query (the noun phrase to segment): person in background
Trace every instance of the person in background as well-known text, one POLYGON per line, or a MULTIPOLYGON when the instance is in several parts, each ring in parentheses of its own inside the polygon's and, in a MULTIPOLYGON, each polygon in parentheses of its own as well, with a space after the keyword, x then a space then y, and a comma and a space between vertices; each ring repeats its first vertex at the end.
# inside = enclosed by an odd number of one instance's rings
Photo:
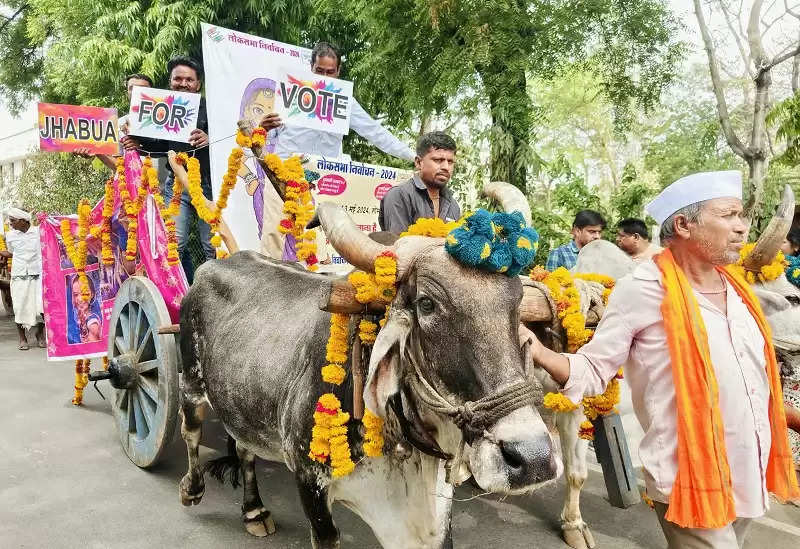
MULTIPOLYGON (((268 131, 270 140, 277 139, 275 151, 281 158, 286 158, 295 153, 313 154, 331 158, 342 157, 342 143, 343 135, 295 126, 285 126, 277 113, 268 113, 261 121, 261 126, 268 131)), ((414 152, 369 115, 355 99, 351 98, 350 128, 386 154, 409 161, 414 161, 414 152)), ((319 75, 338 79, 341 69, 341 57, 335 47, 326 42, 320 42, 312 49, 311 62, 311 71, 319 75)))
POLYGON ((800 256, 800 228, 792 228, 785 238, 780 249, 784 254, 786 256, 800 256))
MULTIPOLYGON (((129 75, 125 79, 125 87, 129 105, 134 87, 153 87, 153 81, 149 76, 139 73, 129 75)), ((116 161, 113 156, 102 154, 92 154, 88 148, 79 148, 74 151, 75 154, 84 158, 89 158, 96 157, 107 167, 114 172, 116 169, 116 161)), ((128 115, 118 118, 118 133, 120 139, 128 133, 128 115)), ((124 148, 120 143, 120 154, 123 154, 124 148)))
POLYGON ((606 225, 606 221, 600 213, 588 209, 577 212, 571 229, 572 241, 550 251, 546 263, 546 269, 551 272, 560 267, 571 269, 575 266, 580 249, 587 244, 602 237, 602 232, 606 225))
MULTIPOLYGON (((123 137, 121 141, 126 150, 142 150, 153 156, 165 157, 168 151, 182 152, 193 151, 199 162, 203 195, 209 200, 213 199, 210 171, 208 122, 205 98, 201 98, 198 111, 196 128, 192 131, 188 143, 128 136, 123 137)), ((210 242, 210 226, 199 217, 191 201, 188 189, 184 188, 181 198, 180 210, 176 220, 176 233, 181 261, 189 281, 193 278, 194 266, 186 250, 191 225, 196 221, 200 240, 206 259, 213 259, 216 255, 215 249, 210 242)), ((199 93, 202 87, 203 71, 202 66, 194 59, 184 56, 176 56, 167 63, 170 90, 194 93, 199 93)), ((168 166, 168 175, 162 186, 162 195, 167 203, 171 200, 174 177, 171 166, 168 166)))
POLYGON ((35 334, 38 346, 44 348, 46 344, 44 333, 43 308, 41 279, 42 263, 39 233, 39 228, 31 226, 31 213, 17 208, 10 208, 7 213, 12 231, 5 232, 6 250, 0 251, 0 257, 6 259, 13 258, 11 269, 11 282, 10 287, 19 339, 19 350, 29 350, 26 330, 35 326, 36 330, 35 334))
POLYGON ((662 250, 660 247, 656 246, 651 243, 649 230, 643 220, 635 218, 627 218, 620 221, 617 225, 616 245, 624 251, 635 261, 639 261, 645 259, 649 259, 662 250))
POLYGON ((390 189, 380 202, 379 223, 381 230, 400 234, 420 218, 439 218, 447 222, 458 220, 461 216, 461 209, 447 185, 452 176, 455 164, 456 143, 450 136, 442 132, 435 131, 423 135, 418 139, 415 161, 415 175, 406 182, 390 189))
POLYGON ((640 449, 647 493, 654 500, 656 513, 670 549, 692 547, 731 549, 742 548, 751 520, 765 515, 772 491, 781 501, 800 501, 800 492, 791 462, 786 417, 780 391, 779 370, 767 321, 749 284, 728 266, 737 261, 748 231, 742 215, 742 176, 740 171, 697 173, 672 183, 645 208, 661 225, 660 240, 667 248, 651 260, 642 260, 631 274, 618 280, 593 338, 574 354, 559 354, 543 346, 532 332, 522 334, 536 364, 544 368, 561 387, 560 393, 572 402, 580 402, 584 396, 601 394, 623 363, 635 413, 645 433, 640 449))

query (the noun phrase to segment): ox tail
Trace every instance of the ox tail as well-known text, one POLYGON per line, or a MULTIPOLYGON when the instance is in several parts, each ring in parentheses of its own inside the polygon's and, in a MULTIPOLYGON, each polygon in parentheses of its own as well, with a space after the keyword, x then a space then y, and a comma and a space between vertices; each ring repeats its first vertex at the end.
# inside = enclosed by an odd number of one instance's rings
POLYGON ((228 434, 227 446, 228 454, 222 457, 211 460, 205 463, 202 467, 201 471, 203 475, 207 472, 221 483, 224 484, 227 477, 233 488, 237 488, 240 484, 240 476, 241 464, 236 449, 236 440, 228 434))

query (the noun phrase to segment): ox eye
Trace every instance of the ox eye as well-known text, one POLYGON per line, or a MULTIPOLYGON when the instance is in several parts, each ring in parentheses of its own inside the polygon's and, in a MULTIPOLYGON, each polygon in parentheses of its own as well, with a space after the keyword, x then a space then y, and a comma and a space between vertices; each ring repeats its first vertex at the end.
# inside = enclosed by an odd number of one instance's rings
POLYGON ((795 295, 787 295, 789 296, 785 296, 786 300, 790 302, 791 304, 795 306, 800 305, 800 297, 795 295))
POLYGON ((433 313, 436 307, 435 303, 430 297, 422 296, 417 301, 417 307, 420 313, 427 315, 433 313))

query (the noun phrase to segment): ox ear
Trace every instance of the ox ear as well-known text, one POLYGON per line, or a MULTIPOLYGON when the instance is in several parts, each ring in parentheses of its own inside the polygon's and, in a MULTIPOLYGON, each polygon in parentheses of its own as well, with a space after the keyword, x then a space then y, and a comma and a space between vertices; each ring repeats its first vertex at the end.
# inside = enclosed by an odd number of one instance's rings
POLYGON ((385 326, 381 329, 373 346, 363 396, 365 405, 373 414, 385 419, 387 402, 391 396, 399 392, 401 384, 401 375, 400 354, 410 333, 411 323, 407 316, 399 311, 392 310, 385 326))
POLYGON ((761 288, 755 285, 752 288, 757 297, 766 316, 791 308, 793 306, 791 301, 781 293, 761 288))

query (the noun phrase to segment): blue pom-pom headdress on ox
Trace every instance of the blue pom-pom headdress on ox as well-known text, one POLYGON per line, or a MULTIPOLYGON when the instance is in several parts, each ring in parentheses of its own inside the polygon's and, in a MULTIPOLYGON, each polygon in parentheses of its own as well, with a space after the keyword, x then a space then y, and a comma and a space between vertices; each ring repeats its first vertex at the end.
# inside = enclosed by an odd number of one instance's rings
POLYGON ((509 276, 516 276, 524 268, 532 263, 539 246, 539 234, 532 228, 527 225, 520 211, 491 213, 484 209, 480 209, 465 217, 461 226, 451 231, 446 238, 445 249, 457 260, 463 264, 491 272, 503 273, 509 276))
POLYGON ((786 269, 786 277, 791 283, 800 288, 800 256, 786 256, 786 258, 788 265, 786 269))

